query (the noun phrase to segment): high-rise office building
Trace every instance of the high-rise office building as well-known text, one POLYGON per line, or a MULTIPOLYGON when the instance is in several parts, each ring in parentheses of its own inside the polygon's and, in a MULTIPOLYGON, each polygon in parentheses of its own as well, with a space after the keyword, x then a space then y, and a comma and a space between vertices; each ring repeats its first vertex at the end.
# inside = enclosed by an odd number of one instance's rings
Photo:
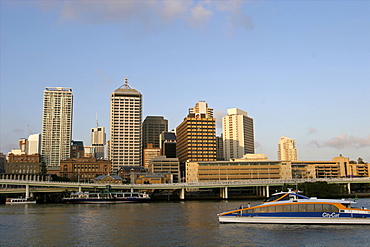
POLYGON ((279 141, 278 144, 278 159, 280 160, 293 161, 297 161, 297 151, 295 143, 295 140, 287 137, 282 136, 279 141))
POLYGON ((176 135, 175 133, 171 131, 172 132, 162 132, 159 137, 160 141, 161 155, 162 155, 168 158, 177 158, 176 151, 176 135))
POLYGON ((238 159, 242 158, 244 154, 254 154, 254 136, 253 119, 247 116, 247 112, 241 110, 237 108, 227 109, 228 115, 222 118, 223 137, 223 141, 224 157, 227 161, 231 159, 238 159))
POLYGON ((112 162, 112 171, 117 172, 121 166, 138 166, 142 165, 142 108, 142 97, 141 93, 129 85, 127 79, 125 79, 125 83, 111 94, 110 113, 110 145, 109 149, 110 153, 109 156, 112 162))
POLYGON ((71 143, 71 151, 70 158, 80 158, 85 157, 84 148, 84 146, 83 141, 78 141, 72 140, 71 143))
POLYGON ((164 119, 164 117, 160 116, 147 116, 143 122, 142 130, 143 142, 142 140, 143 149, 144 149, 148 148, 148 144, 152 144, 152 148, 159 148, 160 146, 159 139, 159 135, 164 131, 168 131, 168 120, 164 119))
POLYGON ((223 161, 224 159, 223 142, 223 137, 221 133, 221 136, 216 136, 216 160, 219 161, 223 161))
POLYGON ((205 101, 199 101, 194 108, 190 108, 188 116, 183 121, 176 129, 177 156, 178 156, 180 162, 193 161, 216 161, 216 135, 215 118, 213 118, 213 109, 209 108, 205 101))
POLYGON ((91 131, 91 144, 94 149, 94 158, 100 159, 104 159, 105 157, 104 151, 105 147, 106 137, 105 128, 103 127, 99 127, 95 128, 92 128, 91 131))
POLYGON ((45 163, 48 168, 56 168, 60 166, 60 160, 62 160, 70 158, 70 153, 71 149, 70 147, 72 135, 72 124, 73 102, 72 88, 54 87, 45 88, 44 95, 42 125, 42 134, 41 153, 45 163))

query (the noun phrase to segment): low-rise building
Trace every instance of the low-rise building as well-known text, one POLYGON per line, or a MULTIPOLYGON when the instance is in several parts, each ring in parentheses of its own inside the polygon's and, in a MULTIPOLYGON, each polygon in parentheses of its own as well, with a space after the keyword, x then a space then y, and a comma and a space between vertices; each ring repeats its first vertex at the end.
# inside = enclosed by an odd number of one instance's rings
POLYGON ((95 178, 94 179, 94 183, 101 184, 122 184, 123 180, 122 178, 117 175, 101 175, 95 178))
POLYGON ((158 174, 165 174, 169 173, 173 174, 173 181, 170 182, 179 182, 180 170, 180 163, 178 159, 179 158, 166 158, 166 156, 158 156, 150 160, 148 167, 148 172, 158 174))
POLYGON ((80 157, 82 158, 73 158, 60 161, 60 167, 59 176, 66 178, 68 178, 72 180, 89 181, 95 178, 100 175, 106 175, 112 173, 111 166, 111 161, 92 158, 80 157))
POLYGON ((173 180, 173 175, 169 173, 165 174, 145 173, 146 174, 140 173, 134 173, 130 176, 132 176, 131 180, 135 181, 135 184, 156 184, 171 183, 173 180))

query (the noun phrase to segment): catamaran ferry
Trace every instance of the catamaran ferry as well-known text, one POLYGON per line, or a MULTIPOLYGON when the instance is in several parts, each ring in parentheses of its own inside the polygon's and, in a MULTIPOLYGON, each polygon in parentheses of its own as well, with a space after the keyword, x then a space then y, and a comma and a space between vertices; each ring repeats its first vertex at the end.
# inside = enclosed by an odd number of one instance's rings
POLYGON ((352 206, 358 202, 349 200, 329 199, 319 199, 315 197, 309 198, 298 193, 298 191, 292 191, 290 188, 288 192, 280 192, 274 194, 262 204, 254 206, 218 213, 219 223, 258 223, 281 224, 370 224, 370 210, 365 208, 357 208, 352 206))
POLYGON ((151 200, 150 196, 146 193, 132 192, 112 192, 108 191, 106 192, 79 192, 71 193, 70 197, 62 199, 62 202, 67 203, 79 204, 96 203, 122 203, 145 202, 150 202, 151 200))

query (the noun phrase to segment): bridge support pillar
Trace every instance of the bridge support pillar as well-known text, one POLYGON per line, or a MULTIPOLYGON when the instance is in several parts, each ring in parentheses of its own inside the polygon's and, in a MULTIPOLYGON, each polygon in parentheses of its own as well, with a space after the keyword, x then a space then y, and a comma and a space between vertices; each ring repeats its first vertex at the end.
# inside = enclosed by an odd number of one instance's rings
POLYGON ((265 195, 268 199, 270 196, 269 189, 269 185, 266 185, 266 195, 265 195))
POLYGON ((82 193, 82 187, 80 186, 78 188, 80 193, 81 191, 82 193))
POLYGON ((29 185, 26 185, 26 189, 25 196, 26 198, 30 197, 30 194, 29 185))
POLYGON ((228 199, 228 187, 225 187, 221 188, 221 195, 222 199, 228 199))
POLYGON ((180 195, 180 199, 183 200, 185 199, 185 188, 181 188, 180 195))
POLYGON ((351 184, 349 182, 347 185, 348 190, 348 194, 351 194, 351 184))

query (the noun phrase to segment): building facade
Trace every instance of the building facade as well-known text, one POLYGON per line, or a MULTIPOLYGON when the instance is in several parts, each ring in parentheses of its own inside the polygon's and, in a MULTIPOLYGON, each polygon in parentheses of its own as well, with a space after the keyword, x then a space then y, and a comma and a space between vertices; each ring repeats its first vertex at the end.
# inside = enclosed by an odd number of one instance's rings
POLYGON ((32 154, 40 154, 41 152, 41 134, 31 134, 28 139, 27 154, 31 155, 32 154))
POLYGON ((71 153, 70 158, 80 158, 85 157, 84 152, 84 146, 83 141, 76 141, 72 140, 71 143, 71 153))
POLYGON ((86 158, 80 157, 82 158, 73 158, 66 160, 62 160, 60 164, 59 176, 73 180, 78 181, 90 181, 98 176, 111 174, 112 170, 111 169, 111 162, 108 160, 104 160, 93 158, 86 158))
POLYGON ((143 149, 145 149, 149 146, 147 145, 151 143, 153 148, 160 148, 160 143, 159 136, 163 131, 167 132, 168 130, 168 120, 164 119, 164 117, 160 116, 147 116, 143 122, 142 131, 143 139, 142 141, 143 149))
POLYGON ((148 171, 150 173, 164 174, 168 173, 173 174, 173 181, 171 182, 181 182, 179 181, 180 175, 180 163, 178 159, 179 158, 167 158, 164 156, 158 156, 154 158, 149 162, 148 171))
POLYGON ((31 154, 33 155, 22 154, 18 155, 11 153, 8 156, 8 160, 6 168, 6 173, 9 174, 13 174, 18 175, 16 174, 33 175, 40 175, 42 171, 42 164, 40 156, 40 154, 31 154))
POLYGON ((189 114, 176 129, 176 146, 177 156, 180 162, 193 161, 216 161, 216 129, 215 118, 213 118, 213 109, 209 108, 206 102, 200 100, 194 108, 189 109, 189 114))
POLYGON ((124 85, 116 90, 111 94, 110 111, 110 145, 109 149, 110 153, 109 157, 112 162, 112 170, 116 173, 121 166, 138 166, 142 164, 142 96, 140 92, 135 89, 131 88, 126 79, 124 85))
POLYGON ((143 151, 143 166, 146 170, 148 168, 150 160, 151 160, 156 157, 160 155, 161 151, 161 149, 159 148, 155 148, 153 147, 152 143, 148 143, 147 148, 146 147, 143 151))
POLYGON ((241 110, 237 108, 227 109, 228 115, 222 118, 223 140, 223 146, 224 156, 225 160, 237 159, 242 158, 244 154, 254 154, 254 134, 253 119, 247 116, 247 112, 241 110))
POLYGON ((295 140, 287 137, 282 136, 279 141, 278 144, 278 158, 279 160, 290 161, 294 161, 298 160, 296 147, 295 140))
POLYGON ((91 146, 94 147, 94 157, 100 159, 104 159, 105 157, 105 151, 104 153, 106 138, 105 128, 103 127, 98 127, 96 128, 92 128, 91 131, 91 146))
POLYGON ((171 131, 172 132, 162 132, 159 137, 160 141, 161 155, 165 156, 168 158, 175 158, 177 157, 176 152, 176 135, 175 133, 171 131))
POLYGON ((70 158, 70 147, 72 136, 72 124, 73 102, 72 88, 53 87, 45 88, 44 94, 42 124, 42 132, 41 153, 45 163, 48 168, 55 168, 60 166, 60 161, 66 159, 70 158))

